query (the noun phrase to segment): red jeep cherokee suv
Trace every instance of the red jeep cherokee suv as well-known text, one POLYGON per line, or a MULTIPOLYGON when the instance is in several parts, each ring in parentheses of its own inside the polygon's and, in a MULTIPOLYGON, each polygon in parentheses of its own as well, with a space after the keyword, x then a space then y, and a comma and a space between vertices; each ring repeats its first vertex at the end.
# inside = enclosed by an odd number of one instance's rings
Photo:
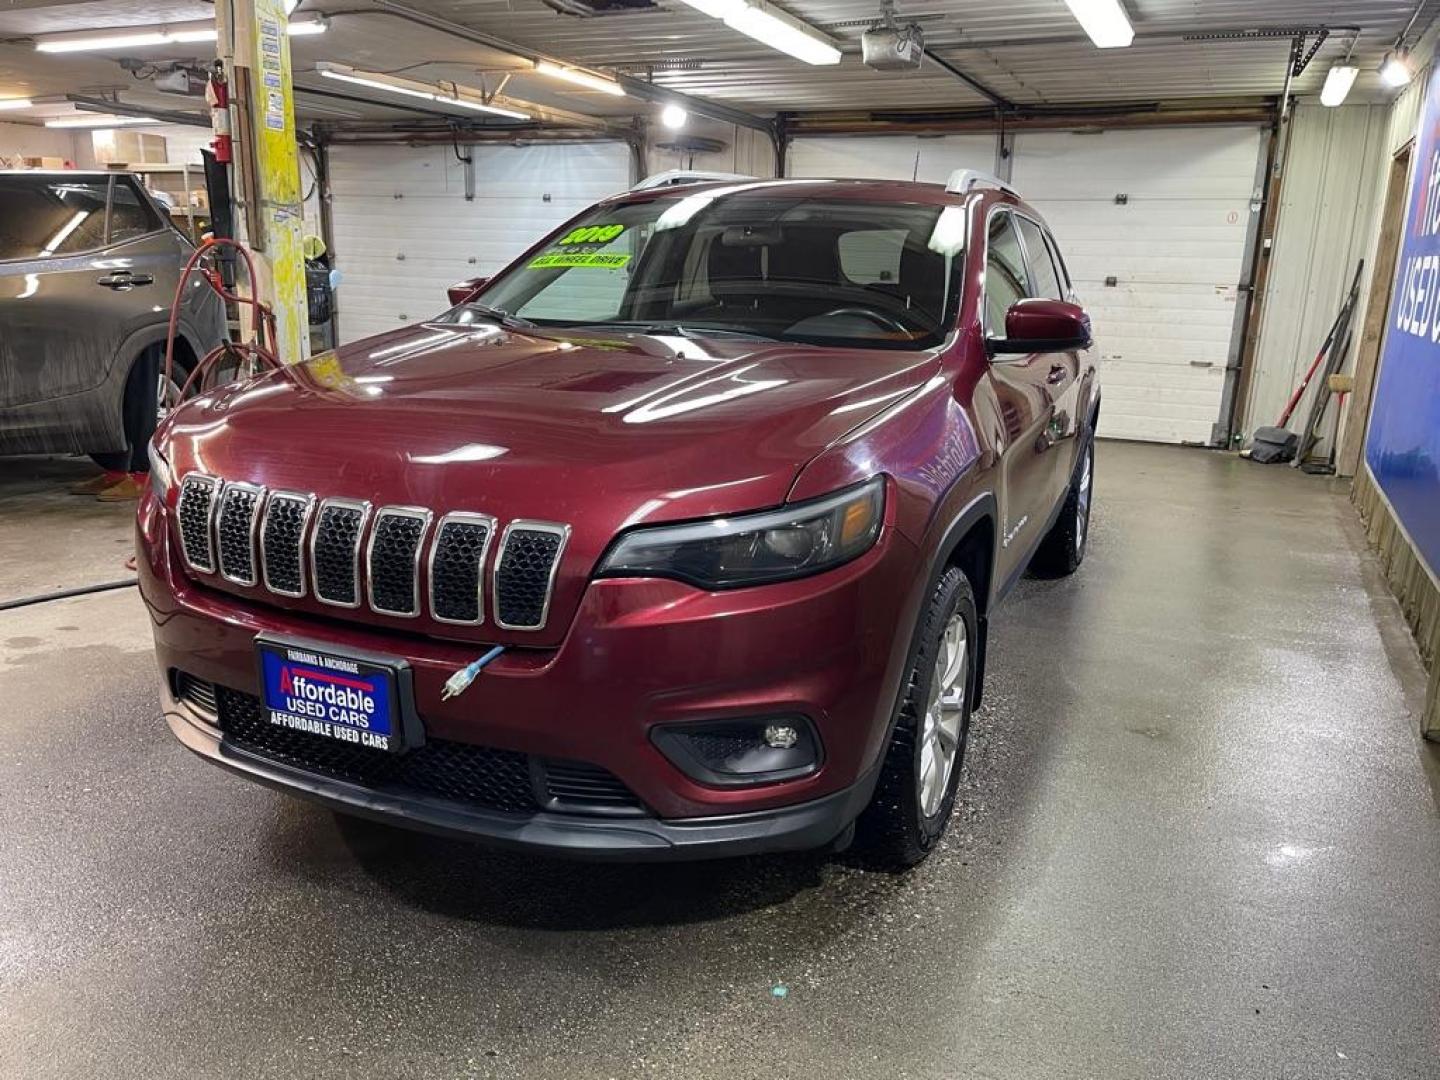
POLYGON ((1087 316, 1073 303, 1064 263, 1041 217, 998 181, 964 170, 945 184, 813 180, 648 183, 582 213, 438 317, 197 398, 171 414, 154 439, 152 483, 138 510, 140 586, 153 622, 167 722, 188 749, 240 775, 362 816, 540 850, 617 858, 698 857, 864 843, 886 862, 914 864, 934 846, 952 811, 972 706, 980 699, 988 615, 1029 564, 1070 573, 1085 554, 1098 395, 1087 316))

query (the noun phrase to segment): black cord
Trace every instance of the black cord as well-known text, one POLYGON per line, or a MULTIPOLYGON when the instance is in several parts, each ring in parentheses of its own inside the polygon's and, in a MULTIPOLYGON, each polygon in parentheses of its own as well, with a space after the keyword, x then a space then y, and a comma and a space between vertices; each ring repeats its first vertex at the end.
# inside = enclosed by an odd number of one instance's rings
POLYGON ((45 603, 50 601, 87 595, 130 587, 137 584, 137 578, 119 580, 66 589, 4 601, 0 601, 0 611, 10 610, 45 603))

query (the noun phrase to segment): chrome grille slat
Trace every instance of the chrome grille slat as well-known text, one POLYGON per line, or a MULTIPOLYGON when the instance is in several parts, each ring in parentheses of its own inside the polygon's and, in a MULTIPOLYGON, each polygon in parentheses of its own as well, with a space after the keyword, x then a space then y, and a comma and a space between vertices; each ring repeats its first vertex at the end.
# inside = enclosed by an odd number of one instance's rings
POLYGON ((370 512, 370 504, 362 500, 327 498, 320 502, 313 531, 310 538, 310 565, 314 594, 323 603, 346 608, 358 608, 360 604, 360 543, 370 512))
POLYGON ((256 530, 259 514, 264 498, 264 487, 236 481, 224 483, 219 499, 219 508, 216 514, 215 539, 219 570, 223 578, 236 584, 251 586, 257 584, 256 559, 256 530))
POLYGON ((416 507, 385 506, 376 511, 366 551, 367 585, 370 608, 378 613, 410 618, 420 615, 419 579, 420 555, 432 516, 429 510, 416 507))
POLYGON ((216 568, 212 524, 220 482, 217 478, 197 473, 190 473, 182 480, 177 501, 177 519, 183 559, 191 569, 204 574, 214 573, 216 568))
POLYGON ((431 615, 436 621, 459 625, 478 625, 484 622, 484 568, 496 527, 495 519, 487 515, 458 511, 447 513, 439 522, 429 556, 429 599, 431 615))
POLYGON ((501 539, 494 570, 495 623, 501 628, 513 630, 538 630, 544 626, 553 593, 554 581, 561 557, 570 532, 570 526, 551 522, 517 519, 508 524, 501 539))
POLYGON ((297 598, 306 594, 304 546, 306 531, 316 503, 315 496, 296 492, 277 491, 272 493, 267 501, 260 531, 260 544, 262 576, 266 589, 277 594, 297 598))

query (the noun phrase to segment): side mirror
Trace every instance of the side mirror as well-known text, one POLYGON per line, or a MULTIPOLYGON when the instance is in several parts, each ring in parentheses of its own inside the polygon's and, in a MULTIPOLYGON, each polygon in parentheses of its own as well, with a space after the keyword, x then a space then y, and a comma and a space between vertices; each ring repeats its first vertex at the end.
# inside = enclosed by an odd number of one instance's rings
POLYGON ((1083 308, 1070 302, 1043 298, 1028 298, 1017 301, 1006 312, 1005 338, 987 338, 987 349, 991 355, 1068 351, 1088 348, 1092 343, 1090 320, 1083 308))
POLYGON ((488 282, 488 277, 478 277, 455 283, 448 287, 447 294, 451 306, 457 306, 473 299, 488 282))

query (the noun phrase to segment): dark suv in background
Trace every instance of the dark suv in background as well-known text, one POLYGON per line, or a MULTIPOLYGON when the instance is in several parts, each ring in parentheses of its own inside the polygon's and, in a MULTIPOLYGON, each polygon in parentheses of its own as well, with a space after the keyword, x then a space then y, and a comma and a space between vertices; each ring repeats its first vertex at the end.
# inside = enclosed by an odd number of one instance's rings
POLYGON ((173 412, 155 437, 151 487, 138 506, 139 586, 152 618, 167 721, 188 749, 238 774, 364 816, 542 850, 618 858, 694 857, 863 843, 890 864, 911 865, 931 851, 952 812, 971 712, 981 693, 989 615, 1028 565, 1068 574, 1086 552, 1098 391, 1088 324, 1042 218, 997 180, 962 171, 948 184, 812 180, 649 185, 599 204, 542 241, 489 282, 470 283, 447 314, 200 397, 173 412))
MULTIPOLYGON (((161 365, 138 363, 149 351, 163 353, 168 317, 180 274, 194 248, 133 176, 124 173, 0 171, 0 453, 88 453, 105 468, 124 469, 137 434, 125 431, 125 415, 141 403, 152 411, 179 389, 160 386, 164 376, 139 378, 139 371, 158 371, 161 365)), ((196 274, 182 302, 175 379, 182 381, 197 359, 224 340, 224 305, 196 274)))

